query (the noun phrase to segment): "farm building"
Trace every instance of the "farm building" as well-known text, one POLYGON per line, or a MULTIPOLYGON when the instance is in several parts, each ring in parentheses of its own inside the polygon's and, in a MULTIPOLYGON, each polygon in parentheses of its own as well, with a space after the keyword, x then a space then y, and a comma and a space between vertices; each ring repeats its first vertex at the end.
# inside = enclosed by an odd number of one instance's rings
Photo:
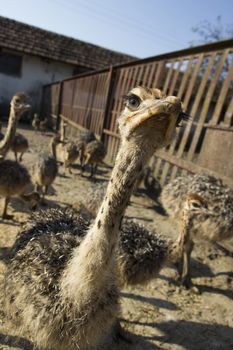
POLYGON ((131 56, 110 50, 69 37, 45 30, 13 20, 0 16, 0 105, 1 115, 6 113, 9 104, 9 100, 16 91, 26 91, 32 99, 34 110, 38 109, 42 85, 66 78, 66 77, 97 69, 101 69, 113 64, 125 62, 134 59, 131 56))

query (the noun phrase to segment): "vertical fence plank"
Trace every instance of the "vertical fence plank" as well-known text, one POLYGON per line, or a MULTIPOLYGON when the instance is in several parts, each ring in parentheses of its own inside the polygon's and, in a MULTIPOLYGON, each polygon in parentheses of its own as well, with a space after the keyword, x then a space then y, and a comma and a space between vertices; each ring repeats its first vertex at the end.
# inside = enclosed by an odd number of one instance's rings
POLYGON ((177 61, 179 62, 174 74, 173 79, 170 85, 169 92, 168 90, 168 95, 173 95, 175 90, 176 85, 180 72, 183 62, 182 58, 181 60, 177 61))
POLYGON ((174 69, 175 61, 168 62, 170 63, 170 66, 167 73, 166 79, 164 84, 163 89, 164 94, 166 94, 168 89, 169 84, 171 80, 173 72, 174 72, 174 69))
POLYGON ((233 95, 231 99, 231 100, 225 114, 224 119, 224 123, 230 127, 233 123, 233 95))
POLYGON ((213 116, 211 120, 211 124, 216 125, 218 122, 221 111, 224 104, 225 99, 230 86, 232 82, 233 74, 233 60, 232 62, 227 75, 222 86, 222 88, 219 95, 218 100, 216 104, 215 109, 213 113, 213 116))
POLYGON ((103 120, 101 134, 101 139, 104 143, 105 139, 105 135, 103 131, 107 126, 109 118, 111 111, 111 104, 114 86, 115 82, 116 74, 116 70, 111 66, 109 71, 108 80, 107 95, 105 104, 103 120))

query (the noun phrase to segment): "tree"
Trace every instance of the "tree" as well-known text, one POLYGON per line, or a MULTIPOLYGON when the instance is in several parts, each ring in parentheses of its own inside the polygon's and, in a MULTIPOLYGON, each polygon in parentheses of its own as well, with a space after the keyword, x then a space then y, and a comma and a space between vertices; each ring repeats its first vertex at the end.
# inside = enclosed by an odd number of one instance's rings
POLYGON ((199 39, 191 42, 192 47, 194 45, 208 43, 225 39, 233 37, 233 24, 225 25, 222 22, 221 16, 217 16, 216 21, 215 23, 210 23, 210 22, 206 20, 202 21, 197 25, 191 28, 191 30, 199 36, 199 39))
MULTIPOLYGON (((217 16, 215 23, 211 23, 206 20, 202 21, 195 26, 190 29, 198 35, 199 39, 191 42, 191 46, 209 43, 218 41, 223 40, 229 38, 233 38, 233 24, 226 25, 222 23, 222 19, 221 16, 217 16)), ((226 76, 233 61, 233 53, 229 53, 219 78, 222 82, 226 76)), ((206 67, 209 58, 205 58, 201 68, 201 72, 203 73, 206 67)), ((215 69, 218 63, 222 56, 218 56, 215 63, 214 67, 215 69)), ((233 89, 233 82, 231 82, 231 86, 233 89)))

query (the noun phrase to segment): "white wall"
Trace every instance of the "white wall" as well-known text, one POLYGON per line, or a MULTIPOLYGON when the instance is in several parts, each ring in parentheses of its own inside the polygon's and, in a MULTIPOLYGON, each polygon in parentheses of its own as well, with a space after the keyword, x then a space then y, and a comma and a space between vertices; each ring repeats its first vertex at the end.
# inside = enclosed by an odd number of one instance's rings
MULTIPOLYGON (((16 77, 0 73, 0 105, 4 105, 9 104, 12 96, 18 91, 23 91, 27 93, 31 98, 33 107, 31 112, 39 111, 42 86, 45 84, 66 78, 73 74, 74 66, 67 64, 40 58, 28 55, 23 55, 21 77, 16 77)), ((5 52, 9 52, 9 51, 4 50, 5 52)))

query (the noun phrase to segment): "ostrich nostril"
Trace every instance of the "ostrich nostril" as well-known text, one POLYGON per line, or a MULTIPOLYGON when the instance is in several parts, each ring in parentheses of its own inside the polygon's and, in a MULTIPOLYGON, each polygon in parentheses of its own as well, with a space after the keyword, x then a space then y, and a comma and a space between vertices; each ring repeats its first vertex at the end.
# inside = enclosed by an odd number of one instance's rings
POLYGON ((182 105, 180 98, 179 98, 175 96, 169 96, 166 98, 167 102, 168 102, 174 105, 175 105, 181 109, 182 105))

